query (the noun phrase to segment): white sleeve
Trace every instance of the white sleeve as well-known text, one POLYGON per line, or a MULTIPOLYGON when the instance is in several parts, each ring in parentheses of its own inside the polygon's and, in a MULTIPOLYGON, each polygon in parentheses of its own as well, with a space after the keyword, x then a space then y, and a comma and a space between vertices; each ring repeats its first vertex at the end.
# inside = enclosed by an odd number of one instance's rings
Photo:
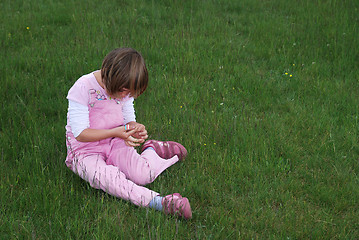
POLYGON ((124 120, 124 124, 128 124, 126 123, 133 121, 135 122, 136 120, 135 111, 133 101, 134 103, 134 98, 132 97, 128 99, 130 100, 125 101, 123 105, 122 109, 124 120))
POLYGON ((90 127, 89 118, 89 111, 87 106, 76 102, 71 100, 69 100, 69 105, 68 109, 69 117, 69 124, 71 128, 73 135, 76 137, 84 130, 90 127))

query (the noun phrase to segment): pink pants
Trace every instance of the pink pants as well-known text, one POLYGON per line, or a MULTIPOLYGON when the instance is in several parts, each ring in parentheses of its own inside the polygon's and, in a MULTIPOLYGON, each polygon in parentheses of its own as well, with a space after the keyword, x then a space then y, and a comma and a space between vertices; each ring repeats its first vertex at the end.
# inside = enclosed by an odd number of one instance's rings
POLYGON ((122 199, 130 201, 136 205, 146 207, 152 199, 159 194, 142 186, 152 182, 157 178, 159 174, 179 160, 177 155, 170 159, 161 159, 154 150, 145 150, 140 156, 133 147, 128 147, 123 140, 117 139, 107 140, 108 143, 95 146, 86 147, 82 153, 69 154, 67 161, 67 165, 77 174, 94 188, 101 189, 109 194, 122 199))

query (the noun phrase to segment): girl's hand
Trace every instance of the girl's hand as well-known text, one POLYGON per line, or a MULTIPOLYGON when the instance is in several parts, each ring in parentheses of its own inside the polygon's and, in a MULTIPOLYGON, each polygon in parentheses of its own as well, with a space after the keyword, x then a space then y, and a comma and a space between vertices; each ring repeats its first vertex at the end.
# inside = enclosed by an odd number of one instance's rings
POLYGON ((113 129, 115 137, 116 137, 120 138, 124 140, 127 146, 135 147, 140 145, 144 140, 140 139, 138 139, 132 136, 134 134, 138 131, 138 128, 136 127, 131 128, 128 130, 129 129, 125 129, 125 126, 121 126, 113 129))
POLYGON ((146 130, 144 125, 136 122, 129 122, 127 125, 129 126, 129 130, 132 130, 133 128, 137 128, 137 131, 133 134, 130 135, 135 138, 140 139, 140 143, 143 143, 148 137, 147 130, 146 130))

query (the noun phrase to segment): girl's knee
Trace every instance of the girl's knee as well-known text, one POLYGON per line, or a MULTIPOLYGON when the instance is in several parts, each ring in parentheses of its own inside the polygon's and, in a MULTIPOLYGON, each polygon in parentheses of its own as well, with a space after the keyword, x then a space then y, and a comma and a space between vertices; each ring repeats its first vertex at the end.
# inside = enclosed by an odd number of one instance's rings
POLYGON ((145 185, 152 183, 155 179, 155 178, 154 174, 151 174, 151 171, 142 172, 142 174, 137 175, 133 181, 134 182, 138 185, 144 186, 145 185))

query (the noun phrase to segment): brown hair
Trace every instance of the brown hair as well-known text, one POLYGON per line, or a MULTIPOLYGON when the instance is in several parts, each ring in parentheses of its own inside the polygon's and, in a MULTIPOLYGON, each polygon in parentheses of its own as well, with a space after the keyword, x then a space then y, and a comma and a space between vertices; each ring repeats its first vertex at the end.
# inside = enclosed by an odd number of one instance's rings
POLYGON ((121 91, 125 88, 129 89, 131 96, 136 98, 144 92, 147 87, 148 83, 148 74, 144 59, 140 53, 134 49, 130 48, 117 48, 112 51, 104 58, 101 69, 101 74, 102 80, 107 90, 108 94, 112 95, 117 93, 121 91))

